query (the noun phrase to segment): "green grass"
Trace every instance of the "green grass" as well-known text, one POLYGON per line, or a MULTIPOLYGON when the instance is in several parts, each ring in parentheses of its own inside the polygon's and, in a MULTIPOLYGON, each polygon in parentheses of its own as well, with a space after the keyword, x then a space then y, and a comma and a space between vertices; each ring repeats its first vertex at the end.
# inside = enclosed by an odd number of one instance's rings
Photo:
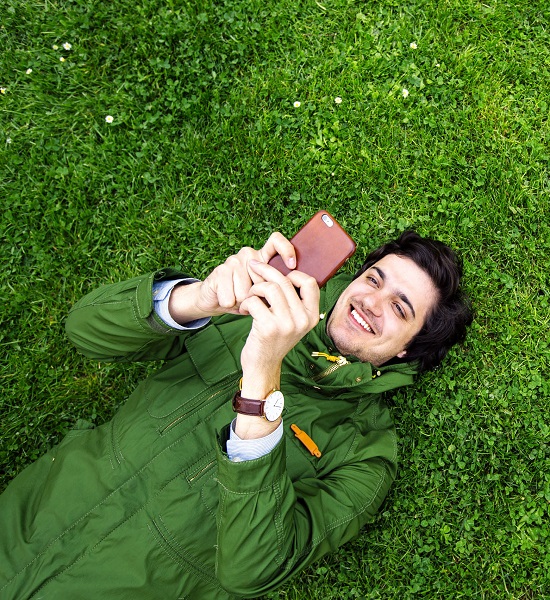
POLYGON ((284 599, 336 598, 403 599, 415 598, 540 599, 550 597, 550 466, 549 377, 550 211, 549 206, 550 8, 546 0, 277 1, 69 0, 50 1, 4 0, 0 9, 0 151, 1 329, 1 461, 4 484, 82 418, 97 424, 109 418, 147 368, 92 364, 75 355, 63 336, 63 319, 72 303, 95 286, 167 265, 181 264, 200 277, 242 245, 259 245, 275 228, 290 236, 320 206, 332 211, 363 248, 346 268, 354 269, 368 250, 408 227, 449 242, 461 252, 477 317, 465 346, 453 351, 441 370, 425 375, 415 388, 396 393, 391 402, 401 438, 401 473, 376 523, 351 543, 270 597, 284 599))

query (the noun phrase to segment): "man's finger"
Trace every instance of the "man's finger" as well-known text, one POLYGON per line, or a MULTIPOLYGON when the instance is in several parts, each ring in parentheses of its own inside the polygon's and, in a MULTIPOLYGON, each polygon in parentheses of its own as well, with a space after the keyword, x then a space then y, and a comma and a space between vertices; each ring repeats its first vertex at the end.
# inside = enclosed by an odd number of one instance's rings
MULTIPOLYGON (((314 293, 319 294, 319 288, 315 279, 308 274, 298 271, 292 271, 285 275, 273 267, 269 265, 252 259, 249 263, 249 270, 260 275, 266 281, 272 281, 279 284, 283 287, 287 284, 287 280, 290 280, 294 288, 300 288, 304 287, 310 290, 314 293)), ((306 293, 310 293, 308 290, 306 293)))
POLYGON ((232 273, 225 265, 221 265, 209 276, 210 284, 210 288, 215 295, 219 306, 227 309, 233 307, 236 303, 232 273))
POLYGON ((279 254, 288 268, 293 270, 296 266, 296 255, 294 247, 288 239, 278 232, 273 232, 260 251, 260 254, 264 262, 267 262, 276 255, 279 254))
MULTIPOLYGON (((292 271, 286 276, 281 273, 276 269, 266 264, 255 261, 250 261, 250 269, 261 274, 264 279, 268 282, 276 283, 277 287, 284 296, 285 302, 289 307, 292 313, 296 313, 304 308, 313 320, 317 321, 319 313, 319 305, 320 293, 318 285, 314 278, 302 272, 296 271, 292 271)), ((266 297, 266 299, 272 304, 271 299, 266 297)))
POLYGON ((266 295, 261 289, 262 284, 258 284, 260 288, 259 290, 255 285, 251 290, 252 294, 241 303, 239 309, 240 314, 249 315, 263 324, 267 323, 267 322, 271 316, 271 312, 269 302, 266 297, 266 295))
POLYGON ((308 312, 318 320, 320 296, 320 290, 316 280, 312 277, 300 271, 291 271, 286 277, 288 278, 295 288, 299 290, 299 295, 302 303, 308 312))

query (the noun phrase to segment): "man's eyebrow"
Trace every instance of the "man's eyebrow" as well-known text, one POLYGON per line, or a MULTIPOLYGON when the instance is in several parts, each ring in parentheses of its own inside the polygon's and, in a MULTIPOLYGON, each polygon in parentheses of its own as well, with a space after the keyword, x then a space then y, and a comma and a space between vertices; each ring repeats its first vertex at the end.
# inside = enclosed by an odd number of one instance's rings
MULTIPOLYGON (((405 294, 401 292, 397 292, 397 295, 410 309, 414 318, 416 318, 415 310, 412 304, 408 298, 405 294)), ((371 267, 377 272, 381 280, 385 282, 385 274, 383 270, 376 266, 371 267)))

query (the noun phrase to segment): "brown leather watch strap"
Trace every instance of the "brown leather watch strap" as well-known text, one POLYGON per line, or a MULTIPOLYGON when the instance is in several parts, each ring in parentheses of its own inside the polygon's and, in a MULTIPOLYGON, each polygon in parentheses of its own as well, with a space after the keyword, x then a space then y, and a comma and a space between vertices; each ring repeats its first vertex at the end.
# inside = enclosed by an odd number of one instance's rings
POLYGON ((251 416, 264 416, 264 408, 265 400, 249 399, 242 397, 238 391, 233 398, 232 405, 234 412, 251 416))

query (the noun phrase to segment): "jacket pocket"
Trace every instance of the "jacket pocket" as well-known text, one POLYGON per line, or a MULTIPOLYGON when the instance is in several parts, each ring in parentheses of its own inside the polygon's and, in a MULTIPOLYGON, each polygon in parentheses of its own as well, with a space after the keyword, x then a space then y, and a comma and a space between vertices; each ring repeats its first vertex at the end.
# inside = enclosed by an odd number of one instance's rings
POLYGON ((163 418, 158 420, 157 431, 162 436, 167 434, 176 428, 182 425, 186 425, 189 430, 196 427, 201 427, 202 422, 206 419, 210 420, 215 419, 220 411, 229 407, 229 397, 237 387, 236 373, 219 383, 204 390, 192 398, 187 399, 163 418))
POLYGON ((214 324, 186 340, 186 347, 197 372, 205 385, 212 385, 230 373, 240 370, 240 355, 248 330, 243 338, 242 322, 237 321, 223 325, 225 335, 221 334, 221 330, 214 324), (230 337, 226 342, 226 335, 230 337))
MULTIPOLYGON (((187 353, 169 362, 145 382, 143 388, 149 415, 154 418, 169 421, 179 415, 189 414, 207 398, 216 393, 228 378, 238 381, 240 370, 240 363, 235 359, 224 338, 216 326, 212 325, 186 340, 187 353)), ((239 349, 236 355, 240 356, 239 349)))

